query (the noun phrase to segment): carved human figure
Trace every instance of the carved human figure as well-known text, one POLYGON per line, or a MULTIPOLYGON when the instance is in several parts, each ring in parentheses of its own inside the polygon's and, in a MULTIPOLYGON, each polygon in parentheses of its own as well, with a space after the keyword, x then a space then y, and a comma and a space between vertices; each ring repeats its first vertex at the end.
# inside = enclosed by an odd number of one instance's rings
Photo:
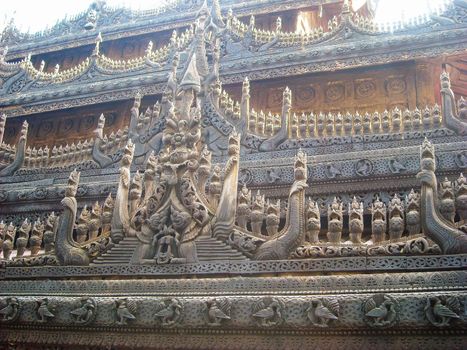
POLYGON ((264 210, 265 200, 264 195, 260 195, 259 189, 256 195, 252 204, 250 217, 252 232, 255 234, 259 235, 261 234, 264 217, 264 210))
POLYGON ((41 220, 38 218, 34 223, 29 241, 29 245, 31 252, 31 256, 33 256, 37 255, 41 248, 44 232, 45 227, 41 220))
POLYGON ((404 231, 404 209, 403 204, 398 195, 396 193, 391 200, 388 207, 389 225, 389 236, 390 240, 398 240, 401 238, 404 231))
POLYGON ((179 251, 179 239, 180 235, 171 227, 164 226, 164 227, 160 233, 155 235, 153 239, 153 244, 155 252, 154 259, 157 264, 166 264, 171 262, 175 258, 179 256, 178 249, 179 251))
POLYGON ((343 207, 342 203, 338 201, 336 197, 334 197, 333 201, 328 207, 328 229, 327 238, 330 243, 337 244, 341 242, 342 231, 343 227, 343 207))
POLYGON ((275 204, 271 201, 268 199, 266 203, 266 229, 270 237, 274 236, 278 231, 280 219, 280 200, 277 200, 275 204))
POLYGON ((210 202, 214 208, 217 208, 222 189, 221 176, 221 168, 217 165, 213 167, 213 172, 211 176, 209 187, 209 194, 210 202))
POLYGON ((467 223, 467 181, 464 175, 461 173, 459 177, 456 181, 455 191, 456 193, 456 203, 455 203, 457 211, 461 220, 465 223, 467 223))
POLYGON ((372 220, 372 240, 375 245, 381 242, 386 240, 387 224, 387 219, 386 205, 377 197, 372 204, 371 208, 372 220))
POLYGON ((0 247, 3 247, 3 243, 5 238, 6 230, 7 227, 6 222, 5 224, 3 220, 1 221, 0 222, 0 247))
POLYGON ((130 219, 128 206, 129 202, 128 195, 131 177, 130 172, 130 168, 133 158, 135 146, 130 139, 124 149, 124 153, 121 162, 119 182, 111 224, 111 237, 113 242, 118 243, 123 239, 130 226, 130 219))
POLYGON ((247 229, 247 224, 250 217, 251 211, 251 191, 247 188, 245 183, 239 193, 238 199, 237 216, 237 222, 238 226, 245 230, 247 229))
POLYGON ((87 239, 88 234, 90 217, 90 213, 86 205, 85 205, 81 211, 80 215, 78 218, 76 228, 76 240, 78 243, 82 243, 86 241, 87 239))
POLYGON ((6 229, 2 247, 3 251, 3 258, 7 260, 9 259, 13 249, 13 245, 16 237, 16 227, 12 224, 14 223, 10 222, 6 229))
POLYGON ((92 240, 96 239, 99 233, 99 229, 101 228, 101 208, 98 202, 96 201, 94 205, 92 207, 90 214, 90 218, 88 226, 88 240, 92 240))
POLYGON ((211 173, 211 159, 212 155, 210 151, 208 149, 206 145, 205 145, 201 153, 201 155, 199 163, 199 167, 197 171, 198 183, 199 190, 204 194, 206 190, 206 184, 208 180, 211 173))
POLYGON ((306 212, 307 226, 306 225, 305 241, 312 243, 319 243, 319 235, 321 228, 320 212, 318 204, 310 198, 308 200, 306 212))
POLYGON ((363 214, 364 209, 363 208, 363 202, 358 202, 355 196, 354 196, 352 201, 349 205, 348 209, 349 221, 349 237, 351 242, 357 244, 361 243, 361 239, 364 227, 363 214))
POLYGON ((114 201, 110 192, 109 194, 105 200, 103 205, 102 212, 101 220, 102 226, 102 234, 106 234, 110 233, 110 227, 114 206, 114 201))

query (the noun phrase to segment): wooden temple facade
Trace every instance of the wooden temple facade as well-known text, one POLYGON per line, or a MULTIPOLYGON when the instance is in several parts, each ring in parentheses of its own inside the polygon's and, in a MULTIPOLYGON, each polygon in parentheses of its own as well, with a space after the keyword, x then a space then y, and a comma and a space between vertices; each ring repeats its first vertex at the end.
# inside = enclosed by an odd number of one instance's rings
POLYGON ((377 24, 366 5, 354 12, 349 1, 329 0, 291 1, 287 0, 209 1, 171 1, 157 10, 137 11, 110 7, 98 0, 88 10, 41 33, 25 34, 10 25, 1 33, 0 46, 0 349, 448 349, 467 348, 467 181, 464 175, 467 165, 467 3, 463 0, 448 1, 442 12, 407 23, 377 24))

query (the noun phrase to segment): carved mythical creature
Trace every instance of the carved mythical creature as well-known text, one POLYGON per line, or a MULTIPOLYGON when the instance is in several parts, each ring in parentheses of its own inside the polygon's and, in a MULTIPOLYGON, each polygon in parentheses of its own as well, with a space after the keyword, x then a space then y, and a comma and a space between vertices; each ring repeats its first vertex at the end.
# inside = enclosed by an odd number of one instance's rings
POLYGON ((449 179, 445 177, 444 181, 440 182, 439 191, 439 209, 440 213, 444 216, 444 218, 454 224, 455 212, 456 214, 455 203, 455 199, 454 190, 451 181, 447 180, 449 179))
POLYGON ((404 210, 402 202, 396 193, 389 204, 388 210, 389 220, 389 236, 390 240, 397 240, 401 238, 404 231, 404 210))
POLYGON ((465 119, 466 111, 465 106, 461 109, 460 114, 457 113, 456 109, 456 103, 454 94, 451 88, 450 80, 449 75, 446 71, 443 71, 440 76, 441 86, 442 108, 442 114, 444 118, 446 125, 450 128, 456 131, 459 134, 464 136, 467 132, 467 123, 465 119))
POLYGON ((44 238, 43 237, 44 245, 44 249, 46 254, 50 254, 54 249, 55 247, 55 237, 57 224, 58 222, 57 217, 54 212, 51 212, 49 216, 47 217, 45 225, 44 238))
POLYGON ((159 303, 156 309, 155 317, 159 320, 161 326, 166 327, 170 327, 180 322, 183 314, 183 306, 179 300, 175 298, 171 298, 159 303))
POLYGON ((9 176, 14 174, 17 170, 21 168, 24 163, 25 157, 26 147, 28 128, 28 124, 25 120, 22 125, 22 128, 20 132, 20 136, 17 142, 16 146, 16 150, 15 157, 12 163, 0 169, 0 176, 9 176))
POLYGON ((17 297, 9 297, 0 301, 0 321, 5 323, 9 322, 13 322, 17 320, 20 314, 22 308, 22 304, 17 297))
POLYGON ((434 296, 436 297, 430 297, 426 299, 426 305, 424 309, 426 316, 430 323, 437 327, 444 327, 449 326, 452 320, 459 319, 460 309, 460 304, 459 300, 456 296, 442 297, 434 296))
POLYGON ((387 213, 386 212, 386 205, 377 197, 375 201, 372 204, 371 210, 372 218, 372 239, 374 244, 376 244, 386 240, 387 221, 386 218, 387 213))
POLYGON ((57 233, 55 249, 57 258, 62 265, 89 265, 89 258, 85 251, 73 240, 73 230, 75 223, 77 207, 77 203, 75 197, 78 188, 80 173, 75 170, 70 174, 65 192, 65 197, 61 202, 64 209, 63 213, 60 217, 57 233))
POLYGON ((23 222, 18 230, 18 233, 16 241, 17 252, 16 256, 21 258, 24 254, 29 238, 29 233, 31 229, 32 224, 28 221, 27 217, 23 222))
POLYGON ((259 147, 259 151, 268 151, 275 150, 282 143, 288 138, 289 126, 289 118, 292 116, 290 115, 292 96, 291 91, 287 86, 283 93, 283 98, 281 118, 281 129, 273 136, 263 141, 259 147))
POLYGON ((29 245, 31 250, 31 256, 33 256, 37 255, 40 250, 43 238, 44 230, 45 228, 41 220, 38 218, 34 223, 29 241, 29 245))
POLYGON ((13 248, 16 235, 16 227, 12 224, 14 223, 10 222, 6 229, 2 247, 3 251, 3 258, 5 259, 9 259, 13 248))
POLYGON ((274 298, 263 298, 263 299, 254 304, 252 309, 253 313, 252 315, 259 325, 263 327, 270 327, 279 325, 283 323, 284 319, 283 313, 285 308, 284 303, 280 299, 274 298))
POLYGON ((134 314, 136 313, 136 307, 137 303, 132 300, 129 301, 127 298, 123 298, 125 299, 120 299, 116 300, 114 304, 115 310, 116 323, 119 325, 127 325, 128 321, 135 320, 136 318, 134 314))
POLYGON ((324 300, 318 299, 311 301, 307 309, 306 308, 307 317, 311 322, 314 326, 323 327, 328 327, 329 322, 334 320, 338 320, 340 306, 338 300, 334 299, 331 300, 327 299, 324 300))
POLYGON ((363 214, 363 203, 357 201, 356 197, 354 196, 352 201, 349 206, 348 210, 349 220, 349 237, 352 243, 356 243, 357 244, 361 243, 361 238, 363 231, 364 227, 363 214))
POLYGON ((303 241, 306 229, 304 220, 305 216, 305 192, 307 176, 307 158, 305 153, 300 150, 295 157, 294 162, 294 182, 290 191, 288 199, 288 203, 285 226, 277 235, 259 247, 255 257, 260 260, 277 259, 284 259, 288 258, 289 254, 297 248, 303 241))
POLYGON ((422 185, 421 190, 421 211, 423 232, 430 238, 437 243, 445 254, 462 253, 467 252, 467 237, 465 233, 457 229, 440 214, 436 204, 437 190, 437 180, 434 172, 436 168, 435 161, 434 146, 425 138, 420 150, 420 161, 421 171, 417 174, 417 178, 421 181, 422 185))
POLYGON ((387 295, 382 294, 378 294, 366 300, 363 305, 363 309, 365 317, 365 321, 369 326, 374 327, 388 327, 394 325, 398 321, 399 305, 397 301, 391 297, 387 295))
POLYGON ((321 227, 320 212, 318 204, 314 200, 313 202, 309 197, 306 212, 307 224, 306 228, 307 228, 305 235, 305 241, 312 243, 319 243, 319 235, 321 227))
POLYGON ((266 228, 269 236, 271 237, 277 234, 279 226, 280 218, 280 200, 277 200, 275 204, 269 201, 269 198, 266 203, 266 228))
POLYGON ((224 321, 230 320, 231 302, 227 298, 223 298, 218 300, 217 299, 209 300, 205 302, 204 311, 206 318, 207 324, 210 326, 221 326, 224 321))
POLYGON ((467 223, 467 181, 463 174, 461 173, 459 177, 456 181, 456 207, 460 217, 460 219, 464 221, 464 223, 467 223))
POLYGON ((97 305, 94 299, 90 298, 82 298, 80 301, 80 305, 74 310, 70 311, 70 315, 71 315, 75 324, 87 325, 93 322, 96 316, 97 312, 97 305))
POLYGON ((36 302, 37 306, 37 308, 36 313, 38 322, 45 323, 49 321, 51 319, 55 317, 55 315, 51 312, 53 312, 53 308, 50 304, 48 298, 44 298, 42 299, 41 299, 36 302))
POLYGON ((420 195, 411 189, 410 193, 406 196, 406 224, 409 235, 419 234, 421 229, 420 218, 420 195))
POLYGON ((328 231, 327 236, 328 240, 332 243, 337 244, 341 242, 342 231, 343 227, 343 204, 338 201, 336 197, 334 197, 333 201, 328 207, 328 231))

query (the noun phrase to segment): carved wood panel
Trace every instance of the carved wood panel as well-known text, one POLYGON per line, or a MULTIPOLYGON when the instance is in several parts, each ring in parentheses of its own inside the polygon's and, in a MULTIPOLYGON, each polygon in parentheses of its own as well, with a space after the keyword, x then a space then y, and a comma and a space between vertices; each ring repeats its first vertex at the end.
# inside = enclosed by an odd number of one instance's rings
MULTIPOLYGON (((427 104, 434 102, 433 84, 429 84, 433 79, 429 66, 412 62, 406 62, 387 66, 357 69, 333 73, 314 74, 277 80, 271 80, 251 83, 251 98, 250 105, 256 110, 265 110, 278 113, 281 109, 282 103, 282 93, 287 85, 292 91, 292 109, 296 112, 306 111, 321 112, 356 112, 367 112, 382 111, 396 107, 403 109, 408 108, 423 107, 427 104)), ((238 101, 241 97, 241 90, 239 86, 226 86, 225 89, 238 101)))

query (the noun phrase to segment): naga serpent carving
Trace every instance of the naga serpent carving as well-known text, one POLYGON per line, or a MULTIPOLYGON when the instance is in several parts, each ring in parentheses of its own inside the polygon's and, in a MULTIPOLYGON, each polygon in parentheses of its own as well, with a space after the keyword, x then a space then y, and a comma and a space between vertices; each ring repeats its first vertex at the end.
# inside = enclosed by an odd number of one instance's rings
POLYGON ((64 213, 60 216, 55 247, 56 255, 61 265, 88 265, 90 261, 87 253, 73 240, 73 231, 75 223, 77 208, 77 203, 75 197, 80 177, 80 173, 74 170, 70 175, 65 193, 65 197, 62 201, 62 205, 64 206, 64 213))
POLYGON ((293 184, 289 195, 286 222, 284 229, 259 247, 255 256, 256 260, 264 260, 287 259, 292 251, 296 249, 303 240, 303 236, 305 231, 305 188, 308 187, 306 183, 307 175, 306 154, 301 151, 299 151, 295 159, 294 170, 294 174, 295 180, 293 184))
POLYGON ((20 135, 16 148, 16 152, 15 157, 13 162, 0 170, 0 176, 8 176, 12 175, 23 165, 25 158, 26 145, 27 139, 28 127, 28 123, 24 120, 22 127, 20 135))
POLYGON ((457 117, 460 115, 457 112, 455 97, 451 87, 449 75, 447 72, 443 72, 440 77, 441 83, 442 108, 442 112, 444 116, 445 122, 448 127, 454 130, 461 135, 467 135, 467 122, 463 121, 457 117))
POLYGON ((437 203, 437 180, 434 172, 436 168, 435 161, 434 147, 426 138, 422 144, 420 153, 421 159, 421 171, 417 174, 417 178, 421 181, 421 205, 422 227, 425 234, 436 242, 440 247, 443 253, 448 254, 467 253, 467 235, 454 227, 440 214, 437 203))

